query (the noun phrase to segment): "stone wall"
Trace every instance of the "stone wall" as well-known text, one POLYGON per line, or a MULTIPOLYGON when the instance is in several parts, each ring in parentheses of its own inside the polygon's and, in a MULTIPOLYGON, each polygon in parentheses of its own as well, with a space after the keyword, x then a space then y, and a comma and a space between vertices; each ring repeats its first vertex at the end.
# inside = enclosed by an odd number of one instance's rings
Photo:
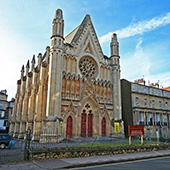
POLYGON ((111 155, 127 153, 146 152, 152 151, 163 150, 169 150, 170 148, 170 144, 160 144, 156 145, 139 145, 141 146, 134 145, 126 146, 108 147, 87 147, 69 148, 68 147, 62 148, 38 148, 30 149, 29 152, 29 156, 30 160, 52 159, 54 159, 71 158, 80 157, 97 156, 104 155, 111 155))

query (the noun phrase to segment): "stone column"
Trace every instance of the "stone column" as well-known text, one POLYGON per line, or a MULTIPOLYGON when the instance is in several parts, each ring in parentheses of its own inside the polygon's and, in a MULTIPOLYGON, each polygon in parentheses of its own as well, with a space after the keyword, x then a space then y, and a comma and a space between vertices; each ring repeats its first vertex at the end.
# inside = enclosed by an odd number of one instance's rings
POLYGON ((54 19, 53 22, 53 31, 51 39, 51 44, 50 59, 49 74, 48 87, 47 106, 46 117, 44 121, 44 129, 44 133, 52 133, 59 134, 59 120, 61 117, 61 103, 62 87, 62 83, 63 63, 63 56, 64 40, 63 36, 64 30, 64 23, 62 10, 58 9, 57 11, 56 9, 56 14, 54 19))
POLYGON ((17 90, 15 98, 15 102, 13 108, 13 114, 12 112, 11 122, 9 130, 9 133, 12 137, 14 135, 14 131, 16 120, 16 116, 18 104, 20 93, 21 84, 21 80, 18 80, 17 83, 17 90))
POLYGON ((37 82, 37 78, 39 70, 39 68, 37 67, 35 68, 34 69, 33 74, 33 78, 32 87, 31 94, 29 98, 28 107, 28 114, 26 126, 26 130, 28 130, 29 127, 32 133, 33 131, 33 122, 35 113, 36 99, 36 94, 37 82))
POLYGON ((39 92, 38 90, 36 101, 37 101, 36 106, 36 111, 35 109, 36 114, 34 118, 34 125, 33 132, 33 136, 32 140, 38 140, 40 139, 40 135, 42 132, 42 113, 43 109, 44 93, 44 85, 45 71, 47 67, 47 63, 45 62, 43 62, 42 65, 40 73, 40 79, 39 92))
POLYGON ((119 122, 119 127, 120 131, 119 135, 124 136, 124 127, 122 119, 122 115, 121 100, 121 95, 120 78, 120 64, 119 59, 120 61, 119 50, 119 44, 117 40, 117 35, 113 33, 111 43, 110 45, 111 49, 111 64, 110 64, 112 68, 111 74, 112 88, 112 93, 113 111, 113 118, 115 122, 119 122))
POLYGON ((25 94, 23 102, 22 115, 22 122, 21 120, 20 127, 19 138, 24 138, 26 130, 26 126, 27 118, 28 110, 29 94, 30 89, 29 85, 30 87, 30 82, 32 77, 32 73, 30 73, 32 72, 28 73, 27 79, 26 86, 25 94))
POLYGON ((24 96, 25 92, 26 77, 23 77, 21 80, 21 91, 18 102, 17 110, 16 117, 16 121, 14 131, 14 137, 18 137, 20 128, 21 118, 22 111, 23 101, 24 96))

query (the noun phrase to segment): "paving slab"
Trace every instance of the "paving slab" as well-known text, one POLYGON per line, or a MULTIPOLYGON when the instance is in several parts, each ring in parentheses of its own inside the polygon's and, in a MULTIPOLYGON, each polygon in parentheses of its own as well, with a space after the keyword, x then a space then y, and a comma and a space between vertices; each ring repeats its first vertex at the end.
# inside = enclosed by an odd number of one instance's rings
POLYGON ((52 170, 59 169, 64 169, 77 167, 81 167, 86 166, 103 164, 120 162, 136 160, 142 159, 153 158, 159 157, 170 156, 170 150, 159 150, 161 151, 144 152, 134 153, 130 153, 113 155, 97 156, 87 157, 75 158, 61 159, 45 160, 28 162, 24 162, 7 164, 0 165, 0 170, 33 170, 48 169, 52 170))

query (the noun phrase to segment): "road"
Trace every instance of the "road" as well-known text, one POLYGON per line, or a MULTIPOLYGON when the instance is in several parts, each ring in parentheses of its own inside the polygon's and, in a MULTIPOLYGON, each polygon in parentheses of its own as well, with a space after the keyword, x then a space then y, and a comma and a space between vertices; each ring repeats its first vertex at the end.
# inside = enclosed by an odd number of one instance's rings
POLYGON ((115 170, 162 170, 170 170, 170 157, 164 157, 162 158, 156 158, 143 160, 133 161, 126 162, 120 163, 116 163, 104 165, 94 166, 90 167, 78 168, 73 168, 76 170, 76 169, 83 170, 115 170))

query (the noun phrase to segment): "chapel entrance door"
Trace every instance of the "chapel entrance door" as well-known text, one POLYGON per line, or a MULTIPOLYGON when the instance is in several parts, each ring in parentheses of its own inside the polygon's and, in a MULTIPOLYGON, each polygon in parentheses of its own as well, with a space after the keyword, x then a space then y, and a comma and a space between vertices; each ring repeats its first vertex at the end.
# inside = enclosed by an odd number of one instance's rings
POLYGON ((70 115, 67 119, 67 123, 66 134, 67 139, 68 138, 72 138, 72 117, 70 115))
POLYGON ((106 136, 106 121, 105 116, 102 120, 102 135, 103 137, 106 136))
POLYGON ((88 137, 92 137, 93 131, 93 114, 90 112, 88 115, 88 137))
POLYGON ((86 137, 86 114, 84 109, 83 112, 81 115, 81 137, 86 137))

